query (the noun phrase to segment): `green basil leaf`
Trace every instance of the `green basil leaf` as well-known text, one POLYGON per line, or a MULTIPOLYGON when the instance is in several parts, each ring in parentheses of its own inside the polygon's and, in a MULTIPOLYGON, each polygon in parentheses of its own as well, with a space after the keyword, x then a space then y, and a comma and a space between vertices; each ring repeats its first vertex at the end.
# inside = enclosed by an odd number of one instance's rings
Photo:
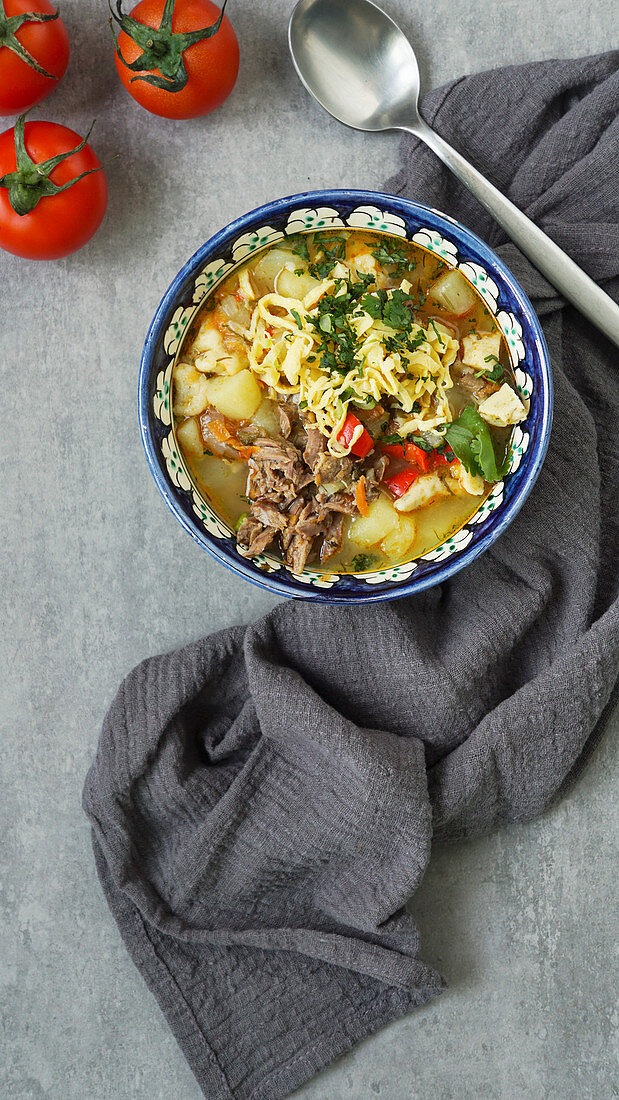
POLYGON ((508 463, 508 458, 499 467, 497 460, 493 442, 489 427, 480 415, 475 405, 471 404, 465 408, 458 419, 447 426, 445 437, 452 450, 470 474, 479 475, 489 482, 499 481, 505 474, 508 463))

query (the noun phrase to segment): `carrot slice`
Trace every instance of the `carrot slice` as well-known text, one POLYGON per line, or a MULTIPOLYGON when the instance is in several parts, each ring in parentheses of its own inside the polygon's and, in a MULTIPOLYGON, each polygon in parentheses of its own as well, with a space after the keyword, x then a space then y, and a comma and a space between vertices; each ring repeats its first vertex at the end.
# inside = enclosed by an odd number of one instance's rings
POLYGON ((215 438, 220 442, 227 442, 231 439, 231 435, 230 431, 222 420, 214 419, 209 422, 209 428, 215 438))
POLYGON ((369 510, 365 490, 365 477, 363 476, 358 479, 355 491, 355 498, 358 510, 362 516, 366 516, 369 514, 369 510))

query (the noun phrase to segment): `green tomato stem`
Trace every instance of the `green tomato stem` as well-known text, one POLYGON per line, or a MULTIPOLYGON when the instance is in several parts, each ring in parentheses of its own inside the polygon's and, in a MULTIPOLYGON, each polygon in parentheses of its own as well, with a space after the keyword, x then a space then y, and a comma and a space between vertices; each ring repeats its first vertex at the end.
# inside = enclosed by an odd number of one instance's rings
POLYGON ((14 138, 16 158, 16 171, 0 177, 0 187, 6 188, 11 207, 18 216, 24 216, 33 211, 40 200, 45 197, 52 197, 66 190, 89 174, 102 170, 102 166, 84 172, 63 185, 56 185, 49 177, 54 168, 74 154, 84 150, 94 124, 94 120, 85 138, 73 149, 55 156, 37 164, 32 160, 25 147, 24 130, 27 112, 17 119, 14 128, 14 138))
POLYGON ((0 0, 0 48, 4 47, 10 50, 36 72, 52 80, 58 79, 54 74, 50 73, 42 67, 17 38, 17 31, 26 23, 42 23, 59 19, 59 12, 47 14, 32 12, 26 12, 7 18, 3 0, 0 0))
POLYGON ((115 36, 115 51, 120 62, 132 72, 149 75, 137 75, 130 82, 141 81, 172 92, 179 92, 187 85, 188 77, 184 62, 184 53, 191 45, 216 35, 224 16, 227 0, 224 1, 216 21, 210 26, 191 32, 173 32, 172 28, 175 0, 166 0, 159 28, 144 25, 122 11, 122 0, 115 0, 116 12, 112 6, 112 0, 108 0, 112 19, 121 31, 133 40, 143 51, 137 59, 130 63, 124 59, 115 36), (151 70, 157 70, 160 75, 152 74, 151 70))

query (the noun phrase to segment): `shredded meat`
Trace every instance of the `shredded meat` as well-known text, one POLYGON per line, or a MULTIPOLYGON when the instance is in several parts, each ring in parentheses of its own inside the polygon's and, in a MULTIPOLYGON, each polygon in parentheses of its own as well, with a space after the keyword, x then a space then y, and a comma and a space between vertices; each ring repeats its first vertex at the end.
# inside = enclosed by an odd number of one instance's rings
POLYGON ((364 471, 365 481, 365 492, 366 500, 370 503, 378 497, 380 489, 380 484, 385 474, 389 461, 388 457, 383 454, 373 458, 372 465, 368 466, 364 471))
POLYGON ((355 515, 358 511, 354 495, 349 493, 337 493, 329 496, 318 494, 317 499, 318 501, 333 511, 345 514, 355 515))
POLYGON ((294 419, 290 408, 283 404, 277 404, 276 411, 279 422, 281 434, 286 439, 288 439, 291 433, 294 419))
POLYGON ((251 509, 251 516, 266 527, 270 527, 276 530, 285 530, 288 525, 286 514, 282 512, 272 503, 261 501, 257 501, 252 504, 251 509))
POLYGON ((323 563, 328 560, 341 550, 343 538, 343 529, 344 515, 331 512, 329 521, 325 529, 323 541, 320 554, 320 559, 323 563))
POLYGON ((301 573, 307 562, 318 558, 324 563, 341 550, 345 515, 356 515, 358 511, 353 488, 361 475, 365 477, 366 499, 375 500, 388 461, 385 456, 374 453, 363 463, 348 457, 336 458, 328 452, 326 438, 310 423, 303 424, 297 405, 283 402, 276 407, 282 439, 260 437, 255 440, 250 458, 247 491, 250 509, 237 534, 239 552, 248 558, 259 554, 276 542, 280 545, 285 562, 294 573, 301 573), (341 491, 326 493, 324 487, 330 483, 343 486, 341 491))
POLYGON ((453 380, 459 387, 472 395, 479 404, 493 393, 498 392, 500 385, 482 376, 477 377, 474 371, 466 367, 457 360, 451 367, 451 372, 453 380))
POLYGON ((312 536, 295 533, 285 553, 285 561, 290 567, 293 573, 301 573, 304 568, 313 545, 313 541, 312 536))
POLYGON ((290 504, 298 494, 300 490, 312 482, 312 474, 304 465, 298 452, 292 443, 286 442, 281 443, 269 438, 259 438, 255 443, 253 452, 249 460, 249 470, 247 492, 250 501, 265 499, 270 503, 284 505, 290 504))
POLYGON ((291 401, 279 401, 276 406, 276 413, 278 420, 281 434, 284 439, 288 440, 302 452, 306 445, 307 439, 306 429, 302 421, 298 405, 291 401))
POLYGON ((327 441, 321 432, 314 428, 307 428, 307 443, 303 456, 305 462, 312 470, 317 485, 327 482, 341 481, 348 485, 353 467, 353 461, 347 457, 340 458, 332 456, 327 449, 327 441))
POLYGON ((307 441, 303 456, 305 462, 312 470, 322 454, 326 451, 327 441, 324 435, 317 428, 309 427, 307 430, 307 441))
POLYGON ((254 557, 263 552, 270 544, 277 533, 276 529, 269 526, 263 526, 259 519, 249 514, 242 522, 237 533, 237 550, 243 557, 254 557))

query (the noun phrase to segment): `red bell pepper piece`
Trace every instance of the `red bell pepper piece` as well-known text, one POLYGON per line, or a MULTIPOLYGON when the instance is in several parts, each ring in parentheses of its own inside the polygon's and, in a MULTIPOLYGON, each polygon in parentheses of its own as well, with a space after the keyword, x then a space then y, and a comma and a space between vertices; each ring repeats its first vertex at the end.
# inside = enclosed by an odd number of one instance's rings
POLYGON ((381 452, 391 457, 403 459, 401 458, 408 458, 406 448, 411 445, 404 443, 388 444, 380 442, 380 448, 381 452))
POLYGON ((433 456, 434 463, 436 466, 451 465, 455 457, 450 448, 443 452, 434 451, 433 456))
POLYGON ((336 438, 344 446, 349 447, 355 431, 358 427, 362 427, 362 432, 358 437, 350 448, 350 452, 356 456, 364 459, 371 451, 374 445, 374 441, 369 433, 361 424, 361 422, 353 413, 349 411, 343 424, 336 438))
POLYGON ((384 478, 383 483, 395 498, 399 498, 403 496, 412 484, 419 476, 419 470, 413 467, 409 467, 396 474, 384 478))
POLYGON ((427 473, 431 469, 432 461, 432 452, 427 452, 415 444, 409 443, 407 446, 407 453, 406 457, 420 468, 422 472, 427 473))
POLYGON ((451 464, 455 457, 449 446, 445 445, 443 453, 437 450, 425 451, 416 444, 402 441, 402 443, 392 444, 380 443, 380 451, 394 458, 405 459, 409 462, 418 466, 422 472, 427 473, 437 466, 451 464))
POLYGON ((428 472, 431 468, 432 456, 432 452, 427 452, 415 444, 408 442, 393 444, 381 444, 381 451, 391 457, 398 458, 404 458, 409 462, 416 465, 424 472, 428 472))

